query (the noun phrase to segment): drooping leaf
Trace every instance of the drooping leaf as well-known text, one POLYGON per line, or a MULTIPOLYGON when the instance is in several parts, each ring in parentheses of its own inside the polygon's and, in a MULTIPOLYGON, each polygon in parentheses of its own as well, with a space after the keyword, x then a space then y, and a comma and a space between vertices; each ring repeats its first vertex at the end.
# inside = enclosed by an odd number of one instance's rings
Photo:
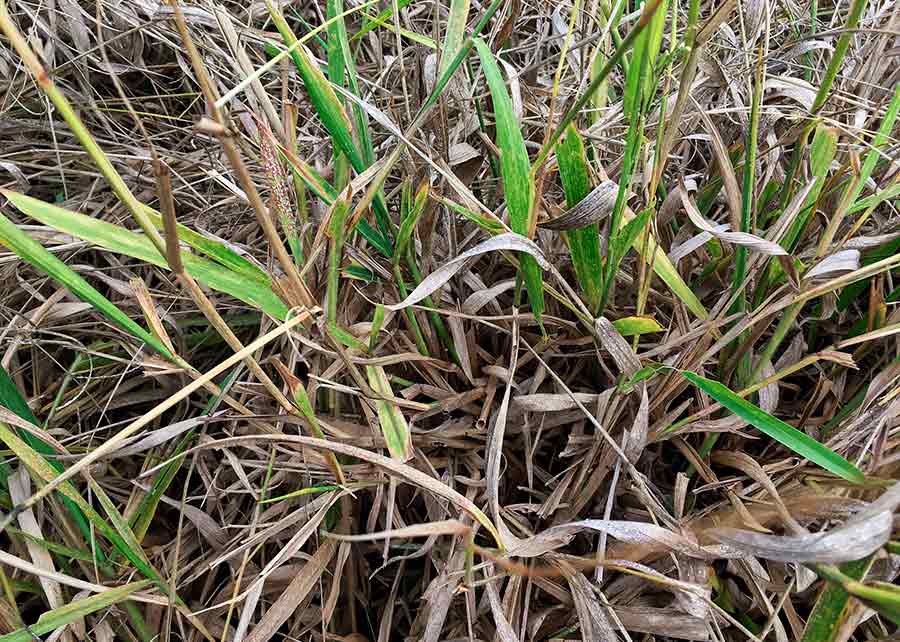
MULTIPOLYGON (((65 287, 77 297, 90 304, 114 324, 148 345, 162 355, 170 359, 174 357, 160 340, 136 323, 68 266, 23 232, 4 216, 0 213, 0 243, 10 249, 21 258, 46 274, 65 287)), ((3 191, 8 198, 11 193, 3 191)))
POLYGON ((686 371, 681 374, 698 388, 707 393, 724 407, 797 454, 848 481, 858 483, 865 481, 865 477, 861 471, 843 457, 811 437, 764 411, 757 406, 740 397, 724 385, 691 372, 686 371))
MULTIPOLYGON (((168 267, 166 261, 146 237, 117 225, 58 207, 19 193, 4 191, 4 195, 25 214, 57 230, 85 240, 112 251, 163 267, 168 267)), ((201 257, 188 253, 182 253, 182 262, 188 274, 214 289, 230 295, 262 310, 276 319, 283 320, 289 309, 265 282, 230 270, 201 257)))
MULTIPOLYGON (((178 223, 176 227, 179 240, 211 259, 219 263, 231 271, 244 277, 256 280, 266 285, 270 285, 271 279, 263 270, 224 244, 209 238, 178 223)), ((152 223, 160 230, 164 230, 163 220, 160 213, 148 206, 144 206, 144 211, 152 223)))
POLYGON ((85 616, 124 601, 134 593, 148 587, 151 583, 147 580, 140 580, 93 595, 70 603, 42 614, 36 623, 27 628, 23 628, 8 634, 0 636, 0 642, 32 642, 35 635, 44 635, 69 624, 85 616))
POLYGON ((476 256, 494 251, 509 250, 525 253, 534 260, 538 268, 549 269, 550 265, 539 248, 529 239, 514 233, 507 233, 495 236, 481 243, 446 263, 424 278, 418 286, 400 303, 386 307, 390 310, 396 311, 417 303, 433 293, 456 274, 465 264, 468 260, 476 256))

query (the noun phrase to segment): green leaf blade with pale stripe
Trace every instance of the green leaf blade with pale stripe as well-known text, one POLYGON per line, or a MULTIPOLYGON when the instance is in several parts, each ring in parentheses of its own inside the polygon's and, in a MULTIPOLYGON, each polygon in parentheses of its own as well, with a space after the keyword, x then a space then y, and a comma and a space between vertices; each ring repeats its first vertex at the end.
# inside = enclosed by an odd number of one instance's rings
MULTIPOLYGON (((78 213, 70 211, 18 193, 3 191, 4 195, 23 213, 54 229, 90 242, 106 249, 162 267, 167 268, 167 263, 148 239, 142 235, 113 224, 78 213)), ((235 273, 202 257, 182 252, 182 261, 187 272, 196 279, 216 290, 230 295, 261 310, 280 321, 286 317, 288 309, 267 283, 244 275, 235 273)))
MULTIPOLYGON (((503 77, 490 49, 479 37, 474 40, 493 101, 497 144, 500 150, 500 163, 505 197, 509 215, 510 227, 515 232, 531 239, 532 231, 533 204, 535 193, 531 166, 520 127, 515 115, 511 99, 507 91, 503 77)), ((540 323, 544 307, 543 280, 540 268, 534 258, 524 254, 519 261, 535 319, 540 323)))
POLYGON ((36 623, 27 628, 20 629, 8 634, 0 636, 0 642, 33 642, 35 635, 44 635, 69 624, 85 616, 124 601, 132 594, 149 586, 150 582, 146 580, 133 582, 75 601, 42 614, 36 623))
MULTIPOLYGON (((8 248, 24 260, 46 274, 65 287, 77 297, 90 304, 114 324, 148 345, 162 355, 170 359, 175 358, 161 341, 136 323, 73 270, 22 231, 5 216, 0 215, 0 243, 8 248)), ((9 197, 10 193, 4 190, 3 194, 9 197)))
MULTIPOLYGON (((594 222, 582 228, 567 231, 566 235, 575 272, 588 306, 593 314, 597 314, 602 290, 602 260, 600 248, 598 223, 594 222)), ((556 153, 560 177, 565 194, 568 208, 574 207, 588 196, 592 188, 587 158, 584 145, 581 137, 574 125, 570 125, 557 147, 556 153)))
POLYGON ((442 75, 451 64, 455 55, 461 47, 465 38, 465 29, 470 6, 470 0, 451 0, 447 25, 441 51, 441 59, 438 76, 442 75))
MULTIPOLYGON (((411 456, 412 441, 408 425, 402 413, 397 405, 387 400, 380 400, 376 402, 381 430, 388 449, 392 457, 400 461, 407 461, 411 456)), ((384 369, 380 366, 366 366, 367 376, 369 384, 376 393, 389 399, 393 397, 393 392, 384 369)))

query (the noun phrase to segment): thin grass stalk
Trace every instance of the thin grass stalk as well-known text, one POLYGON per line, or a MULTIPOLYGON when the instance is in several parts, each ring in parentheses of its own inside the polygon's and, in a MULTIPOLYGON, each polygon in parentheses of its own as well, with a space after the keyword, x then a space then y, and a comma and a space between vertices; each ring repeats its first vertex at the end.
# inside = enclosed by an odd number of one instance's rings
MULTIPOLYGON (((660 157, 662 143, 666 134, 668 100, 662 99, 660 103, 656 138, 654 148, 654 168, 648 190, 648 207, 652 209, 653 213, 648 219, 647 224, 642 234, 642 241, 639 253, 641 258, 638 262, 639 269, 638 290, 636 309, 637 316, 644 315, 649 294, 651 281, 649 277, 652 265, 655 261, 655 253, 651 256, 649 250, 649 245, 652 232, 656 224, 656 202, 658 186, 654 182, 656 168, 662 161, 660 157)), ((676 0, 671 3, 671 22, 670 45, 664 70, 662 74, 665 79, 660 96, 668 96, 672 68, 677 50, 676 45, 676 29, 679 4, 676 0)), ((636 352, 640 337, 636 334, 633 341, 633 348, 636 352)))
POLYGON ((335 203, 329 218, 329 250, 327 284, 326 301, 326 322, 333 325, 337 325, 337 306, 339 291, 340 266, 345 234, 344 228, 348 211, 348 204, 346 198, 339 198, 335 203))
MULTIPOLYGON (((758 51, 757 65, 751 102, 750 125, 745 142, 745 159, 743 171, 740 231, 746 233, 755 233, 754 217, 754 197, 756 178, 756 166, 760 110, 764 85, 764 77, 763 54, 761 46, 758 51)), ((736 294, 746 278, 747 270, 748 249, 744 246, 738 246, 735 250, 735 265, 732 283, 732 293, 736 294)), ((742 291, 732 306, 732 312, 743 311, 746 307, 746 300, 742 291)))
POLYGON ((603 67, 593 78, 585 90, 569 109, 557 125, 555 129, 545 142, 532 165, 532 172, 536 173, 548 159, 556 144, 567 128, 571 124, 622 58, 626 51, 631 48, 637 38, 650 23, 663 0, 651 0, 645 6, 638 21, 603 67))
MULTIPOLYGON (((415 343, 419 352, 425 356, 430 356, 426 341, 415 315, 413 307, 408 307, 403 310, 408 323, 413 333, 415 343)), ((394 265, 394 280, 402 300, 408 296, 409 292, 399 265, 394 265)))
MULTIPOLYGON (((344 22, 337 20, 343 8, 338 6, 341 0, 329 0, 326 4, 326 18, 330 21, 327 31, 327 60, 328 78, 331 83, 342 87, 346 87, 346 69, 341 40, 341 28, 344 22)), ((333 163, 334 170, 333 181, 335 189, 340 192, 350 183, 350 161, 347 155, 335 145, 333 163)), ((346 29, 344 28, 344 34, 346 37, 346 29)))
MULTIPOLYGON (((74 465, 50 480, 21 505, 21 511, 32 507, 74 477, 80 474, 93 463, 120 448, 127 439, 149 424, 155 419, 200 388, 204 387, 216 377, 243 360, 247 355, 261 348, 309 319, 312 314, 305 309, 284 323, 248 344, 243 351, 230 356, 158 405, 124 428, 83 457, 74 465)), ((7 517, 0 528, 5 527, 9 521, 7 517)))
MULTIPOLYGON (((643 113, 638 113, 634 121, 630 122, 621 174, 619 178, 619 187, 613 211, 610 220, 609 234, 611 239, 620 233, 623 213, 630 190, 632 174, 641 145, 643 135, 642 131, 644 123, 643 113)), ((607 260, 603 268, 603 282, 599 307, 601 312, 605 309, 607 302, 614 298, 615 277, 622 257, 616 256, 610 251, 607 256, 607 260)))
POLYGON ((195 45, 189 31, 182 11, 178 2, 173 2, 173 16, 181 39, 207 104, 209 112, 213 119, 205 128, 219 139, 225 153, 254 212, 271 250, 287 276, 293 298, 292 304, 309 307, 313 305, 313 301, 302 280, 294 262, 284 246, 269 212, 262 200, 234 142, 232 135, 221 112, 216 106, 216 95, 204 62, 195 45))
POLYGON ((876 134, 871 144, 870 150, 867 155, 860 172, 859 181, 852 191, 851 206, 859 201, 859 197, 878 162, 885 157, 880 149, 891 137, 895 123, 900 113, 900 83, 897 83, 886 113, 876 134))
POLYGON ((40 88, 46 95, 66 122, 80 144, 106 180, 120 201, 124 204, 144 233, 149 238, 161 255, 165 256, 165 245, 158 232, 144 211, 142 204, 138 201, 76 113, 66 97, 56 86, 27 41, 19 31, 8 12, 5 0, 0 0, 0 28, 40 88))
MULTIPOLYGON (((459 362, 459 357, 455 348, 452 337, 442 317, 436 310, 436 306, 432 297, 430 295, 422 300, 422 304, 430 309, 427 313, 432 326, 454 362, 459 362)), ((406 263, 412 277, 415 285, 421 284, 423 278, 414 254, 412 246, 407 248, 406 257, 406 263)))
MULTIPOLYGON (((345 12, 343 6, 343 0, 329 0, 330 17, 335 20, 333 31, 337 37, 346 74, 346 85, 353 94, 360 98, 364 97, 360 89, 354 57, 349 45, 349 39, 345 22, 345 12)), ((356 123, 356 135, 363 161, 368 168, 375 161, 374 149, 368 124, 368 118, 366 113, 358 104, 354 103, 351 107, 356 123)), ((331 26, 329 30, 329 38, 332 32, 331 26)))
POLYGON ((758 379, 766 363, 770 362, 775 353, 785 338, 803 306, 804 301, 800 301, 791 305, 784 313, 781 318, 773 333, 763 350, 758 357, 755 365, 750 375, 750 382, 758 379))
MULTIPOLYGON (((745 142, 745 159, 743 173, 741 207, 741 231, 747 233, 755 233, 754 208, 755 200, 756 166, 760 112, 764 85, 764 61, 762 45, 758 50, 756 70, 751 101, 750 125, 745 142)), ((747 276, 747 268, 748 252, 746 247, 738 246, 735 251, 735 265, 732 283, 732 295, 734 301, 729 312, 740 312, 745 310, 747 305, 745 291, 747 276)), ((740 359, 737 366, 736 379, 740 386, 754 382, 760 371, 751 374, 752 356, 749 350, 740 359)), ((704 458, 716 445, 722 433, 710 433, 705 438, 698 452, 704 458)), ((747 333, 735 339, 734 347, 747 338, 747 333)))
POLYGON ((834 82, 841 67, 865 8, 868 0, 853 0, 843 32, 839 38, 833 54, 812 104, 808 121, 795 145, 786 174, 781 196, 781 208, 786 207, 793 194, 793 188, 794 178, 798 170, 809 136, 816 124, 816 117, 820 112, 829 98, 834 82))
MULTIPOLYGON (((403 136, 408 140, 416 133, 427 120, 431 110, 437 102, 459 65, 465 60, 474 45, 474 40, 484 29, 490 20, 503 4, 505 0, 493 0, 482 15, 445 71, 438 78, 433 89, 420 108, 412 122, 403 136)), ((384 160, 383 167, 373 179, 372 184, 383 184, 396 163, 401 157, 406 145, 400 140, 389 156, 384 160)), ((357 205, 351 218, 354 222, 360 217, 370 205, 375 195, 375 191, 370 189, 357 205)))
MULTIPOLYGON (((168 233, 177 229, 175 206, 168 169, 160 164, 156 169, 161 212, 167 232, 166 240, 167 246, 167 255, 175 264, 169 263, 179 281, 205 317, 235 353, 243 352, 245 347, 197 283, 182 267, 177 235, 168 233), (175 265, 180 266, 180 270, 176 269, 175 265)), ((260 366, 252 354, 248 354, 243 362, 250 371, 279 405, 287 412, 297 416, 302 416, 294 404, 287 398, 260 366)), ((336 479, 341 480, 345 478, 338 460, 332 455, 328 460, 336 479)))
MULTIPOLYGON (((688 50, 688 55, 681 72, 677 98, 668 122, 650 183, 651 193, 655 193, 657 187, 660 183, 664 169, 679 129, 684 112, 691 94, 691 90, 698 66, 701 52, 709 36, 704 36, 705 30, 698 30, 699 20, 700 0, 690 0, 685 35, 684 47, 688 50)), ((717 22, 718 15, 714 15, 709 22, 717 22)), ((718 10, 724 13, 725 6, 718 10)))

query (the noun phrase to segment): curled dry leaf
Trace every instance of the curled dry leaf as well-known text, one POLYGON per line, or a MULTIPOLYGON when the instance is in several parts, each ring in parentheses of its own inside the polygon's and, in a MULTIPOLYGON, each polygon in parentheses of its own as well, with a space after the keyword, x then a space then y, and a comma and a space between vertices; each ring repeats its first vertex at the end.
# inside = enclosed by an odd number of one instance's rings
POLYGON ((557 412, 569 410, 578 407, 578 402, 587 405, 595 403, 599 399, 600 395, 580 393, 566 394, 538 393, 537 394, 516 396, 513 400, 513 406, 520 411, 533 412, 557 412))
POLYGON ((584 199, 561 215, 551 220, 539 223, 539 227, 550 230, 559 231, 564 231, 581 228, 610 216, 613 210, 618 191, 618 186, 615 182, 607 180, 602 182, 589 193, 584 199))
POLYGON ((808 270, 802 277, 806 280, 810 280, 820 278, 829 277, 837 273, 851 272, 860 268, 860 252, 856 249, 848 249, 839 251, 823 259, 817 264, 808 270))
POLYGON ((199 416, 174 423, 162 428, 146 433, 143 437, 137 436, 129 443, 116 451, 115 456, 119 458, 130 456, 147 450, 168 442, 172 439, 200 425, 209 420, 211 416, 199 416))
POLYGON ((900 484, 895 484, 877 500, 840 527, 819 533, 790 536, 765 535, 742 530, 726 528, 709 530, 708 534, 718 541, 750 555, 775 561, 803 563, 821 563, 834 564, 861 559, 875 552, 889 540, 893 526, 893 512, 900 503, 900 484))
POLYGON ((474 292, 463 302, 461 308, 464 313, 472 315, 477 314, 479 310, 505 292, 512 289, 515 285, 515 279, 510 279, 501 282, 487 289, 481 289, 474 292))
POLYGON ((727 226, 713 224, 706 220, 693 203, 685 187, 682 184, 679 188, 682 203, 692 223, 701 230, 721 240, 737 245, 744 246, 753 251, 772 256, 784 256, 788 254, 780 245, 749 233, 739 232, 732 232, 724 230, 727 226))
POLYGON ((515 548, 510 548, 509 554, 521 557, 535 557, 559 549, 567 544, 578 534, 585 531, 604 533, 623 542, 650 547, 655 550, 669 550, 700 559, 712 559, 734 557, 742 554, 736 550, 725 547, 704 547, 684 536, 654 524, 630 521, 590 519, 554 526, 529 538, 520 541, 515 548))
POLYGON ((458 520, 451 519, 425 524, 420 524, 373 533, 369 533, 357 535, 349 535, 334 533, 327 533, 328 537, 339 541, 352 542, 358 542, 375 541, 384 539, 430 537, 441 535, 464 535, 470 533, 472 529, 458 520))
POLYGON ((510 251, 523 252, 533 257, 541 268, 546 270, 551 267, 539 247, 532 241, 523 236, 513 233, 504 233, 486 240, 443 265, 423 279, 421 283, 400 303, 384 307, 393 311, 399 310, 415 304, 432 294, 459 272, 468 260, 487 253, 499 251, 510 251))
POLYGON ((595 320, 595 331, 604 349, 608 351, 622 373, 627 377, 633 376, 641 367, 639 359, 630 346, 610 321, 603 316, 595 320))

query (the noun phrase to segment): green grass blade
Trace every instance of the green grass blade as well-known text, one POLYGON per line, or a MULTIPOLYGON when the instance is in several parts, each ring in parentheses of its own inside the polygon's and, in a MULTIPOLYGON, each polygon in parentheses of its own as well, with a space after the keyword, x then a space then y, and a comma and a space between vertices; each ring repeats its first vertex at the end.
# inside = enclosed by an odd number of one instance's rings
POLYGON ((894 624, 900 626, 900 589, 895 585, 884 582, 877 582, 870 586, 859 587, 856 592, 855 595, 864 601, 867 605, 876 610, 880 614, 892 621, 894 624))
MULTIPOLYGON (((672 293, 698 318, 702 320, 708 318, 708 312, 694 292, 683 279, 664 251, 660 248, 652 236, 648 241, 648 253, 653 256, 652 266, 656 274, 667 286, 672 293)), ((640 235, 633 246, 639 252, 643 252, 643 235, 640 235)), ((630 220, 633 214, 626 210, 624 220, 630 220)))
POLYGON ((94 561, 94 556, 91 552, 84 550, 76 549, 41 538, 32 535, 12 527, 6 527, 6 532, 34 543, 40 546, 48 551, 60 556, 75 560, 91 563, 94 561))
POLYGON ((330 240, 326 300, 326 319, 329 324, 335 324, 337 320, 337 308, 339 289, 340 267, 345 236, 344 228, 349 211, 349 205, 345 199, 341 198, 333 205, 329 220, 329 232, 330 240))
POLYGON ((648 223, 653 213, 653 209, 647 208, 630 220, 624 223, 611 240, 609 244, 609 259, 613 265, 619 264, 626 254, 629 248, 634 246, 637 242, 638 238, 643 238, 646 232, 648 223))
POLYGON ((816 183, 806 198, 799 214, 795 219, 785 235, 781 244, 789 253, 794 251, 802 233, 813 214, 813 210, 825 183, 825 178, 835 157, 837 150, 838 131, 825 125, 820 125, 816 128, 810 148, 810 171, 812 176, 816 178, 816 183))
POLYGON ((900 83, 897 83, 891 102, 876 135, 871 144, 871 148, 864 162, 856 185, 850 201, 851 205, 857 202, 860 194, 878 162, 883 156, 879 150, 890 138, 895 123, 900 112, 900 83))
POLYGON ((318 66, 313 62, 311 54, 303 44, 297 45, 297 39, 282 14, 269 4, 270 15, 286 46, 292 49, 290 54, 318 116, 334 141, 335 147, 347 156, 357 171, 364 169, 362 157, 353 139, 351 122, 339 98, 318 66))
POLYGON ((346 40, 346 27, 340 16, 343 11, 341 0, 326 0, 326 18, 329 22, 327 28, 327 48, 328 80, 332 83, 344 87, 346 80, 346 67, 342 40, 346 40))
POLYGON ((642 95, 645 100, 649 100, 653 95, 655 88, 655 81, 654 68, 660 52, 664 30, 668 1, 663 0, 651 19, 650 24, 646 32, 647 36, 646 49, 643 54, 646 66, 643 75, 643 82, 642 95))
POLYGON ((465 36, 465 29, 468 17, 470 0, 451 0, 446 30, 441 50, 441 57, 438 76, 442 75, 449 67, 455 55, 461 49, 465 36))
MULTIPOLYGON (((395 403, 385 400, 380 400, 376 402, 381 430, 388 449, 392 457, 400 461, 407 461, 411 456, 412 441, 408 425, 402 413, 395 403)), ((374 391, 380 395, 389 399, 394 397, 390 384, 383 368, 379 366, 366 366, 367 377, 370 385, 374 391)))
MULTIPOLYGON (((367 34, 376 29, 382 26, 390 19, 394 11, 394 6, 389 6, 381 11, 375 16, 371 18, 365 25, 350 38, 351 43, 363 38, 367 34)), ((397 10, 402 9, 410 4, 413 0, 397 0, 397 10)))
POLYGON ((369 341, 368 350, 370 354, 375 350, 379 335, 383 326, 386 314, 384 304, 378 303, 375 308, 369 334, 369 341))
MULTIPOLYGON (((867 4, 867 0, 853 0, 847 20, 835 47, 834 52, 824 75, 820 83, 810 111, 811 116, 817 116, 822 109, 830 96, 834 82, 841 67, 867 4)), ((794 148, 788 167, 782 191, 781 200, 782 208, 786 207, 793 194, 794 180, 804 153, 809 133, 814 125, 815 121, 810 121, 801 134, 794 148)))
POLYGON ((555 148, 559 139, 591 99, 610 73, 622 60, 625 54, 634 44, 636 40, 649 25, 660 6, 662 0, 650 0, 645 6, 637 23, 617 47, 613 55, 609 57, 603 67, 592 76, 591 81, 585 90, 572 105, 561 119, 542 147, 535 160, 533 165, 536 169, 541 167, 555 148))
MULTIPOLYGON (((73 502, 84 514, 91 523, 146 577, 154 581, 162 590, 167 590, 167 586, 162 578, 149 563, 139 546, 134 548, 120 535, 119 531, 100 515, 81 495, 70 482, 64 482, 58 485, 58 491, 73 502)), ((0 441, 6 444, 27 468, 31 474, 44 482, 51 482, 59 473, 49 464, 47 460, 16 435, 5 423, 0 422, 0 441)), ((99 486, 92 484, 93 490, 98 490, 99 486)))
POLYGON ((613 246, 627 247, 631 242, 616 243, 616 237, 628 228, 622 228, 622 218, 627 205, 627 196, 630 191, 633 172, 637 164, 643 143, 644 113, 651 96, 652 67, 660 47, 665 15, 665 0, 662 1, 649 20, 648 27, 640 32, 634 41, 633 55, 627 70, 623 101, 623 109, 629 126, 618 186, 618 192, 611 216, 611 250, 604 266, 603 281, 599 307, 601 311, 609 300, 614 297, 615 280, 621 259, 625 256, 625 251, 612 252, 613 246))
POLYGON ((8 634, 0 636, 0 642, 33 642, 35 635, 40 636, 46 634, 86 616, 124 601, 132 594, 148 587, 150 583, 146 580, 141 580, 92 595, 83 599, 74 601, 61 607, 46 612, 41 615, 36 623, 27 628, 23 628, 8 634))
MULTIPOLYGON (((480 38, 476 38, 475 43, 492 97, 495 117, 496 141, 501 153, 500 161, 504 192, 511 227, 513 231, 530 239, 533 235, 533 220, 534 186, 529 159, 522 134, 503 77, 490 49, 480 38)), ((536 320, 540 323, 544 306, 543 280, 540 268, 532 256, 521 256, 520 266, 536 320)))
MULTIPOLYGON (((845 621, 848 614, 849 594, 839 583, 829 582, 826 587, 819 596, 807 621, 801 642, 833 642, 845 621)), ((863 559, 843 564, 840 568, 841 572, 854 580, 861 580, 871 566, 874 557, 870 556, 863 559)))
MULTIPOLYGON (((0 365, 0 404, 21 418, 36 426, 41 425, 5 368, 0 365)), ((90 526, 83 512, 70 500, 63 496, 62 500, 63 504, 72 516, 73 520, 86 541, 90 543, 92 536, 90 526)), ((54 451, 52 447, 28 431, 17 431, 29 446, 42 455, 52 455, 54 451)), ((47 462, 58 472, 62 472, 63 465, 54 459, 47 462)))
POLYGON ((633 316, 627 317, 613 321, 612 324, 622 336, 635 336, 663 331, 663 329, 655 319, 648 317, 633 316))
POLYGON ((855 32, 867 4, 867 0, 854 0, 850 8, 849 14, 823 78, 820 82, 818 90, 811 109, 813 115, 818 114, 825 104, 831 92, 834 82, 841 67, 850 45, 854 38, 855 32))
MULTIPOLYGON (((745 141, 745 159, 743 173, 741 204, 741 232, 748 233, 755 233, 753 220, 754 192, 756 184, 756 162, 758 138, 760 106, 763 90, 763 83, 762 50, 759 58, 751 102, 750 124, 745 141)), ((732 285, 732 292, 736 292, 742 287, 746 277, 748 254, 747 248, 743 246, 736 246, 735 251, 735 264, 732 285)), ((741 293, 735 302, 733 311, 742 311, 746 305, 745 293, 741 293)))
MULTIPOLYGON (((327 18, 334 18, 335 22, 329 25, 329 48, 335 47, 334 55, 339 57, 347 75, 347 85, 352 93, 358 97, 363 98, 359 87, 358 78, 355 62, 350 46, 344 16, 343 0, 327 0, 327 18), (336 43, 331 42, 332 38, 336 38, 336 43)), ((374 149, 369 128, 367 115, 361 107, 354 103, 352 107, 356 124, 356 134, 363 160, 367 167, 375 161, 374 149)), ((331 62, 332 50, 329 50, 329 65, 331 62)))
POLYGON ((900 181, 884 189, 873 195, 859 199, 848 211, 848 215, 862 210, 867 210, 875 207, 885 201, 893 199, 900 196, 900 181))
MULTIPOLYGON (((0 214, 0 243, 8 248, 24 260, 46 274, 65 287, 77 297, 90 304, 114 324, 145 343, 159 353, 169 359, 175 358, 159 339, 136 323, 68 266, 24 233, 4 216, 0 214)), ((8 198, 10 193, 3 192, 8 198)))
MULTIPOLYGON (((229 248, 225 245, 207 237, 177 222, 176 226, 177 235, 180 240, 207 257, 243 277, 253 279, 269 286, 271 279, 263 270, 229 248)), ((164 230, 161 214, 148 206, 143 206, 144 211, 149 219, 157 229, 164 230)))
MULTIPOLYGON (((707 311, 694 292, 685 282, 666 254, 659 245, 652 234, 644 241, 649 230, 645 229, 638 234, 631 247, 643 255, 646 246, 646 252, 653 259, 644 259, 652 263, 652 267, 657 276, 664 282, 672 293, 698 318, 702 320, 708 317, 707 311)), ((622 222, 626 225, 637 217, 630 209, 626 208, 623 213, 622 222)))
MULTIPOLYGON (((284 17, 271 3, 267 3, 270 15, 286 46, 290 49, 292 58, 316 112, 332 138, 335 148, 346 155, 356 172, 361 173, 367 169, 369 165, 355 143, 350 120, 339 98, 323 73, 313 61, 311 55, 304 45, 297 45, 297 39, 284 17)), ((381 246, 390 246, 388 231, 390 226, 390 218, 383 198, 379 192, 374 201, 374 208, 379 227, 383 236, 381 246)), ((346 43, 346 31, 344 30, 344 42, 340 47, 349 55, 349 47, 346 43)), ((347 62, 342 55, 343 64, 347 62)))
MULTIPOLYGON (((25 214, 57 230, 88 241, 109 250, 148 262, 159 267, 168 268, 167 262, 144 236, 110 223, 67 210, 21 194, 4 191, 4 195, 25 214)), ((262 310, 276 319, 283 320, 287 313, 287 307, 268 285, 252 278, 237 274, 201 257, 182 252, 182 261, 186 270, 190 275, 214 289, 230 295, 262 310)))
POLYGON ((331 205, 338 196, 338 191, 323 177, 314 168, 292 154, 283 154, 284 159, 287 163, 294 176, 301 181, 318 197, 325 201, 326 205, 331 205))
POLYGON ((865 482, 865 477, 861 471, 841 456, 819 442, 781 420, 771 415, 739 396, 719 382, 705 378, 692 372, 687 371, 680 373, 699 389, 705 392, 727 409, 799 455, 846 480, 855 483, 865 482))
MULTIPOLYGON (((584 227, 566 232, 566 238, 569 245, 574 268, 589 309, 595 314, 599 313, 600 296, 602 285, 602 260, 600 248, 598 223, 594 222, 584 227)), ((571 125, 557 147, 556 153, 560 177, 565 194, 568 208, 574 207, 588 195, 592 188, 585 148, 580 135, 574 125, 571 125)))
POLYGON ((423 181, 416 192, 415 196, 409 198, 410 202, 403 212, 399 229, 396 239, 396 248, 397 252, 394 258, 395 264, 399 262, 401 256, 405 255, 412 237, 413 232, 424 210, 428 195, 428 183, 423 181))
POLYGON ((7 371, 0 364, 0 404, 24 420, 35 425, 39 425, 39 422, 7 371))

